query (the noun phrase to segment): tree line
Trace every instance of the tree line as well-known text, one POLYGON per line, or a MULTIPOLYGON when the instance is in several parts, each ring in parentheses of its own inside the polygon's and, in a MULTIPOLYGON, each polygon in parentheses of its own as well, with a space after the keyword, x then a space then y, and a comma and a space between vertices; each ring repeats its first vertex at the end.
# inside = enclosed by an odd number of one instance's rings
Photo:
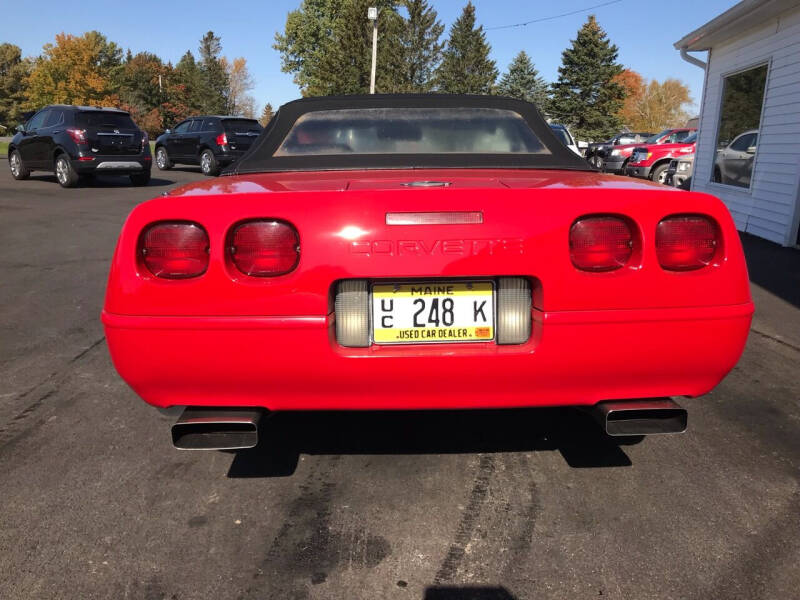
MULTIPOLYGON (((605 140, 625 126, 635 131, 658 131, 665 127, 683 125, 688 117, 683 107, 691 101, 687 87, 678 80, 648 81, 618 62, 618 49, 591 15, 564 51, 556 82, 548 83, 539 73, 532 58, 522 49, 501 74, 491 56, 491 47, 471 1, 467 3, 444 39, 445 30, 429 0, 302 0, 298 8, 288 13, 284 29, 276 34, 273 47, 280 53, 282 70, 292 75, 303 96, 369 93, 373 25, 366 18, 368 6, 379 8, 379 36, 376 85, 378 93, 450 93, 499 94, 533 102, 550 119, 568 125, 578 139, 605 140)), ((149 52, 127 53, 96 30, 79 36, 60 34, 35 58, 22 58, 19 47, 0 43, 0 124, 10 129, 21 120, 22 113, 52 103, 111 105, 128 109, 138 124, 154 136, 189 115, 222 113, 255 117, 256 101, 250 93, 254 86, 245 58, 225 59, 220 38, 210 31, 201 38, 196 56, 188 50, 175 65, 149 52)), ((265 104, 260 120, 265 124, 274 113, 271 104, 265 104)))
POLYGON ((372 35, 372 26, 366 17, 368 7, 377 5, 379 12, 379 35, 376 82, 377 93, 449 93, 500 94, 533 102, 551 119, 568 125, 578 138, 593 140, 606 139, 625 126, 637 131, 656 131, 671 126, 683 125, 689 117, 683 107, 691 101, 686 85, 674 79, 646 82, 639 74, 623 67, 618 61, 618 50, 592 15, 580 29, 570 46, 563 51, 557 80, 549 84, 541 77, 531 57, 521 49, 501 76, 491 55, 491 48, 482 25, 477 23, 475 6, 469 1, 451 27, 447 39, 442 39, 445 30, 429 0, 302 0, 299 8, 289 13, 283 31, 276 34, 273 47, 281 54, 283 72, 292 74, 303 96, 368 93, 369 87, 372 35))
POLYGON ((54 43, 45 45, 40 56, 33 58, 23 58, 19 47, 6 43, 0 44, 0 124, 10 129, 23 120, 23 114, 49 104, 67 104, 120 107, 129 111, 139 126, 153 136, 186 117, 198 114, 227 114, 255 117, 255 100, 249 92, 255 87, 244 57, 228 59, 222 55, 221 39, 210 30, 200 39, 197 58, 189 49, 175 65, 150 52, 123 52, 122 48, 95 30, 81 35, 57 34, 54 43))

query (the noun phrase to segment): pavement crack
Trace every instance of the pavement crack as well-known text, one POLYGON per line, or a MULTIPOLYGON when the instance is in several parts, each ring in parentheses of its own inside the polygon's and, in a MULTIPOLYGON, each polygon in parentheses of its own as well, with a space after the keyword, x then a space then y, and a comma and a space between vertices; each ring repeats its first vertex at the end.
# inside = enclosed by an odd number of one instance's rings
POLYGON ((486 502, 490 480, 495 470, 495 459, 493 455, 481 455, 478 470, 474 480, 468 503, 457 526, 455 538, 449 549, 445 558, 435 576, 434 583, 438 585, 452 581, 464 557, 466 547, 471 539, 483 506, 486 502))
POLYGON ((71 365, 77 362, 98 346, 106 339, 102 336, 95 341, 89 346, 75 356, 69 360, 68 364, 71 365))
POLYGON ((751 327, 751 331, 765 338, 767 338, 792 349, 797 352, 800 352, 800 347, 794 344, 776 336, 767 333, 751 327))
POLYGON ((12 402, 16 402, 24 399, 39 392, 38 398, 10 419, 8 423, 0 427, 0 449, 14 439, 24 430, 25 425, 38 410, 45 405, 46 401, 56 394, 60 385, 60 381, 71 371, 71 367, 85 357, 106 339, 102 336, 68 360, 65 367, 52 372, 41 381, 17 396, 12 402), (50 385, 49 389, 41 393, 43 387, 50 385))

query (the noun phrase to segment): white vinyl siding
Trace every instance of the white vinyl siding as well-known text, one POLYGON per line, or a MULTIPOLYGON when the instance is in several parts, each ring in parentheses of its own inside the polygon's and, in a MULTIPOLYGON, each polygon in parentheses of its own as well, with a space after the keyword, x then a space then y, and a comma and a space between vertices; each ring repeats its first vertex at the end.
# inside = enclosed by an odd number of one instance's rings
POLYGON ((783 245, 795 245, 797 236, 798 200, 800 180, 800 8, 795 8, 754 28, 722 45, 717 45, 710 50, 702 105, 692 190, 713 194, 723 200, 731 212, 738 228, 783 245), (711 183, 724 77, 763 64, 769 64, 758 145, 750 189, 711 183))

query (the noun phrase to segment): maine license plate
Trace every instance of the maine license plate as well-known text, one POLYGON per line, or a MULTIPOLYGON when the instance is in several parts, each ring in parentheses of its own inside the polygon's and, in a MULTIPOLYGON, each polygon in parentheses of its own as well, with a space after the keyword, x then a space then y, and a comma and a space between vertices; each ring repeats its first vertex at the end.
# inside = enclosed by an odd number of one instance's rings
POLYGON ((432 343, 490 341, 494 339, 494 284, 489 281, 469 282, 425 282, 374 284, 372 288, 372 308, 373 342, 380 344, 403 343, 432 343))

